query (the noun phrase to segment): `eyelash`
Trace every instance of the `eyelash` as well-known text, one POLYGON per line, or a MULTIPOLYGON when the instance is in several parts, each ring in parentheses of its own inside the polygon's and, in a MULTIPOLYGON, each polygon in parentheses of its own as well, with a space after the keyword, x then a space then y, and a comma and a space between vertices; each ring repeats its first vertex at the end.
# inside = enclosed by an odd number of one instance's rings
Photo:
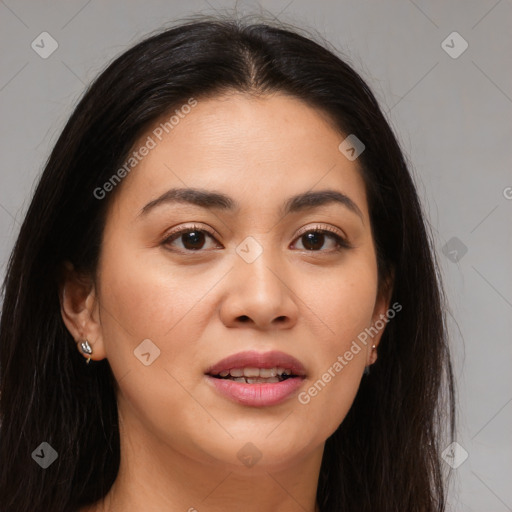
MULTIPOLYGON (((352 245, 335 230, 328 226, 322 226, 318 225, 311 228, 305 229, 299 232, 295 239, 297 240, 308 233, 315 233, 327 235, 334 239, 337 245, 336 249, 326 250, 311 250, 303 249, 301 250, 308 253, 323 252, 331 253, 334 252, 339 252, 346 249, 351 249, 352 245)), ((197 225, 192 225, 172 232, 162 241, 162 245, 166 246, 177 239, 182 235, 187 233, 194 232, 206 233, 214 239, 218 235, 214 232, 197 225)), ((196 253, 205 252, 201 249, 197 250, 183 250, 169 249, 174 252, 185 253, 196 253)))

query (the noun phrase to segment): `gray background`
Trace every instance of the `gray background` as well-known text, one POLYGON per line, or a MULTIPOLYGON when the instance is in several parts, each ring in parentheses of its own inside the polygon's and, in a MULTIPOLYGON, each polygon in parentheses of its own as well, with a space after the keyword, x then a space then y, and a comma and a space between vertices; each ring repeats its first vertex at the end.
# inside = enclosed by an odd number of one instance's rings
POLYGON ((0 194, 0 278, 4 276, 7 260, 37 180, 51 149, 84 88, 109 61, 148 33, 185 15, 237 9, 239 14, 257 13, 262 7, 284 21, 318 32, 345 55, 370 84, 384 108, 413 167, 414 176, 431 223, 451 310, 449 322, 459 396, 458 444, 470 455, 454 472, 456 477, 450 496, 451 511, 497 512, 512 511, 512 375, 512 270, 512 174, 511 170, 512 102, 512 2, 508 0, 457 2, 396 0, 392 1, 325 1, 287 0, 231 2, 218 0, 160 1, 156 0, 120 1, 81 0, 44 2, 0 0, 0 38, 2 50, 0 60, 1 151, 0 194), (31 48, 31 43, 45 30, 58 42, 58 49, 45 60, 31 48), (457 59, 447 54, 463 50, 463 40, 448 36, 456 30, 469 45, 457 59))

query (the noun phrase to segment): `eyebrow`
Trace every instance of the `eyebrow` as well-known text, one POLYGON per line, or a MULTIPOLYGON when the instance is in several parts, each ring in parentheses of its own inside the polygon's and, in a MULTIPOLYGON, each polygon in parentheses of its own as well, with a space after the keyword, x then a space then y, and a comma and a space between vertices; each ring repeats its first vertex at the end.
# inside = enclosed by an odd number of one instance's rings
MULTIPOLYGON (((157 207, 165 204, 180 203, 190 204, 204 208, 232 212, 236 212, 240 207, 239 203, 225 194, 197 188, 174 188, 167 191, 157 198, 151 201, 142 208, 138 216, 144 216, 157 207)), ((350 211, 356 214, 363 220, 363 214, 355 202, 346 195, 338 191, 327 189, 313 192, 309 191, 293 196, 286 200, 281 209, 281 215, 285 215, 312 209, 334 203, 340 204, 344 206, 350 211)))

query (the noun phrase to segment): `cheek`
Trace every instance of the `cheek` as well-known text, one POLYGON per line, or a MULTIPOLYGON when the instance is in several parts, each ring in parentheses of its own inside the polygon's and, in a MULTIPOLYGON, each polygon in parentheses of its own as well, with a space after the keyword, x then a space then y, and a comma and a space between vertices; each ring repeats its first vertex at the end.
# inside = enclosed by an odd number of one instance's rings
POLYGON ((319 341, 323 340, 322 353, 332 356, 333 350, 339 351, 369 325, 374 311, 378 285, 377 267, 373 251, 369 248, 346 253, 338 266, 323 269, 313 268, 306 272, 302 272, 296 283, 294 290, 303 303, 305 314, 309 310, 317 319, 317 323, 321 326, 321 330, 317 332, 319 341))
POLYGON ((377 289, 377 272, 376 263, 372 252, 368 251, 349 258, 335 271, 331 271, 328 279, 316 280, 316 292, 311 286, 312 280, 304 279, 301 293, 311 298, 306 304, 317 313, 323 324, 322 335, 315 339, 315 349, 311 356, 315 359, 315 373, 311 378, 299 401, 312 417, 322 418, 323 435, 328 436, 332 434, 343 420, 351 406, 359 388, 362 372, 366 363, 367 346, 357 337, 371 325, 375 304, 377 289))
POLYGON ((188 362, 201 360, 200 346, 185 341, 198 337, 206 313, 201 299, 215 283, 214 276, 210 279, 192 274, 191 270, 171 277, 159 258, 152 262, 132 248, 112 244, 105 246, 100 270, 101 282, 101 317, 103 337, 109 362, 119 387, 118 398, 121 412, 131 411, 125 419, 132 422, 135 417, 145 431, 151 431, 160 438, 172 438, 185 449, 191 442, 185 426, 209 423, 204 410, 188 393, 190 375, 188 362), (149 352, 150 364, 145 365, 139 357, 142 353, 138 348, 144 340, 151 340, 144 350, 149 352))
POLYGON ((152 249, 153 256, 146 254, 139 248, 134 248, 112 239, 104 248, 100 269, 101 285, 100 295, 102 332, 107 357, 116 376, 121 377, 129 371, 139 371, 143 366, 135 353, 143 341, 150 339, 159 357, 150 365, 165 368, 188 368, 182 361, 196 360, 200 349, 196 345, 184 341, 198 338, 209 316, 205 309, 208 303, 204 298, 218 280, 218 273, 204 274, 190 267, 176 270, 167 265, 158 250, 152 249))
POLYGON ((150 337, 161 338, 175 328, 183 320, 195 316, 194 309, 214 282, 212 275, 210 280, 191 268, 175 269, 167 265, 158 248, 148 249, 126 245, 113 241, 110 245, 105 247, 101 271, 101 294, 103 307, 110 310, 117 321, 118 329, 123 328, 135 338, 150 337))

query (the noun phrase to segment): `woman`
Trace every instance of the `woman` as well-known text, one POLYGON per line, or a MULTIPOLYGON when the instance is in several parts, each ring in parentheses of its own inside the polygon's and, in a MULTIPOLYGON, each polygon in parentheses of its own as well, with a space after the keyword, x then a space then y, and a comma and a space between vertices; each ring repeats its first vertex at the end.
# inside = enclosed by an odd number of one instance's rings
POLYGON ((293 29, 220 18, 193 19, 146 39, 117 58, 87 90, 56 143, 32 200, 8 265, 0 330, 1 401, 0 492, 2 511, 214 511, 239 508, 249 511, 445 511, 446 487, 439 453, 454 439, 454 395, 451 365, 444 324, 442 290, 416 190, 396 140, 371 91, 354 70, 327 49, 293 29))

